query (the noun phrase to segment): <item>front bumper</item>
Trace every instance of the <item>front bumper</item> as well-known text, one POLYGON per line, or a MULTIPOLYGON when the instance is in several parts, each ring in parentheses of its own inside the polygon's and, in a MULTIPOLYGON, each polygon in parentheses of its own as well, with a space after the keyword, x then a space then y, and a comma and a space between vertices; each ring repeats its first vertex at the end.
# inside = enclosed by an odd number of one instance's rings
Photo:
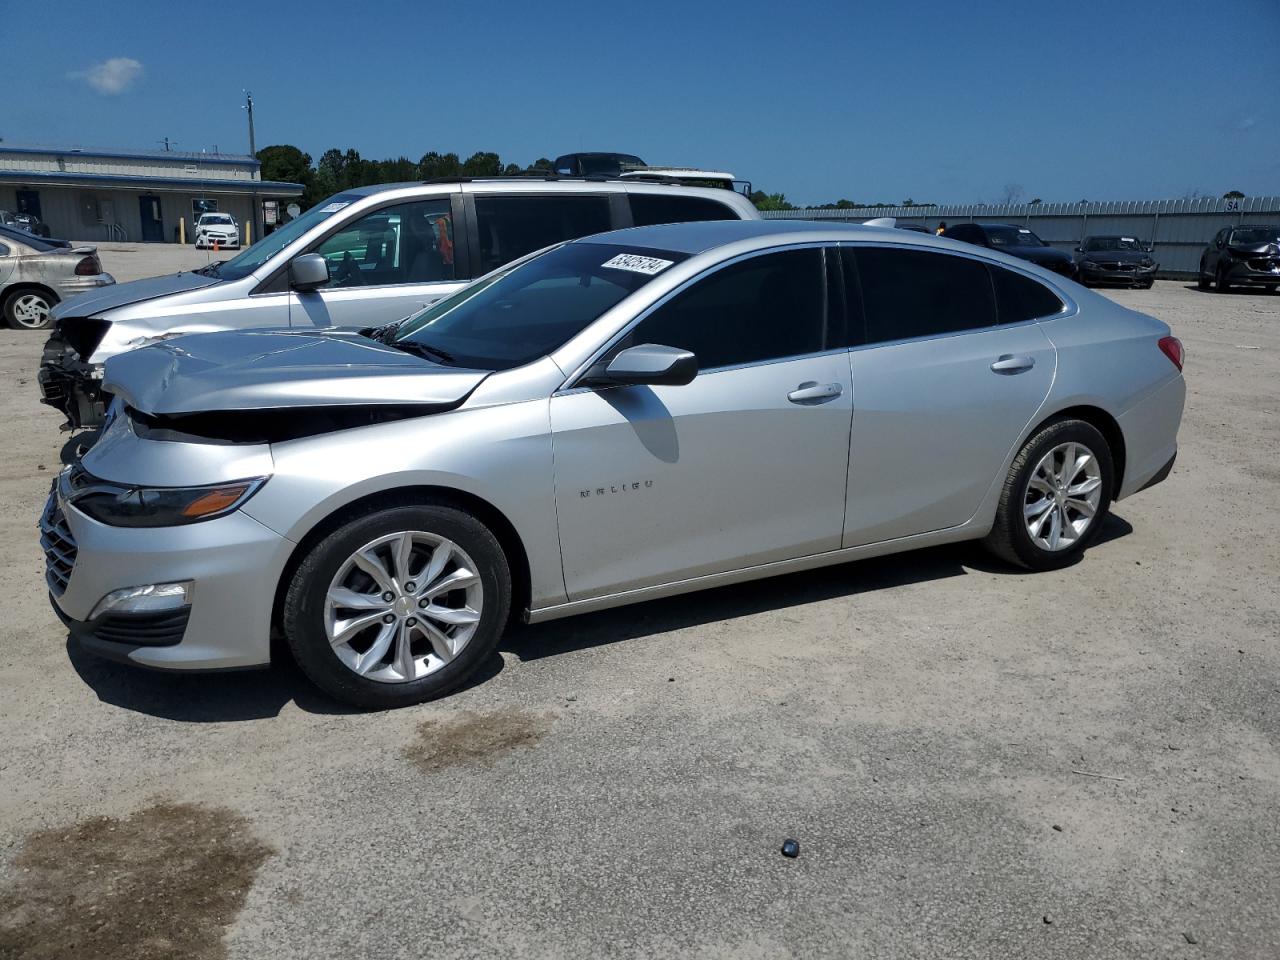
POLYGON ((1235 285, 1280 286, 1280 257, 1268 258, 1259 256, 1250 260, 1235 262, 1228 272, 1228 281, 1235 285))
POLYGON ((1144 285, 1154 280, 1158 264, 1147 267, 1136 265, 1124 265, 1120 267, 1105 267, 1087 262, 1081 262, 1078 267, 1080 281, 1099 284, 1144 285))
POLYGON ((42 402, 62 412, 67 419, 64 429, 92 428, 101 425, 109 398, 102 391, 102 368, 85 362, 59 333, 55 332, 46 342, 37 376, 42 402))
POLYGON ((46 548, 49 594, 60 618, 87 650, 133 664, 169 670, 207 670, 266 666, 269 662, 271 620, 276 588, 294 545, 240 511, 214 520, 169 528, 125 528, 103 525, 58 500, 54 490, 44 516, 61 520, 67 535, 56 540, 57 555, 46 548), (128 587, 188 580, 192 585, 189 605, 177 613, 124 615, 113 613, 90 619, 95 607, 108 593, 128 587))

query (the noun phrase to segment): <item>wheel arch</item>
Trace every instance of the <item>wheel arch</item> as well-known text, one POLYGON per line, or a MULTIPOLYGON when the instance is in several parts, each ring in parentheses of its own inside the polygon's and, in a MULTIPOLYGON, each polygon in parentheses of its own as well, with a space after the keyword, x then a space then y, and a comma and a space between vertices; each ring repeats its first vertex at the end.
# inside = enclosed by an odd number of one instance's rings
POLYGON ((531 574, 527 550, 515 527, 502 511, 480 496, 455 488, 433 485, 413 485, 392 488, 373 492, 342 505, 317 521, 295 545, 276 585, 271 624, 273 632, 280 632, 284 598, 295 571, 314 545, 337 528, 353 519, 390 507, 432 503, 453 506, 469 513, 485 524, 497 539, 507 559, 512 581, 511 614, 513 618, 521 616, 531 603, 531 574))
POLYGON ((1060 409, 1042 418, 1026 432, 1017 449, 1021 449, 1028 439, 1034 436, 1049 424, 1056 421, 1068 419, 1077 419, 1090 424, 1100 431, 1106 440, 1112 457, 1115 474, 1113 482, 1113 490, 1117 492, 1122 488, 1126 462, 1126 449, 1123 431, 1115 417, 1103 408, 1089 404, 1077 404, 1060 409))
POLYGON ((51 300, 51 306, 61 303, 61 299, 55 290, 47 285, 35 281, 25 280, 20 280, 5 286, 0 301, 7 303, 10 298, 25 292, 37 292, 48 296, 51 300))

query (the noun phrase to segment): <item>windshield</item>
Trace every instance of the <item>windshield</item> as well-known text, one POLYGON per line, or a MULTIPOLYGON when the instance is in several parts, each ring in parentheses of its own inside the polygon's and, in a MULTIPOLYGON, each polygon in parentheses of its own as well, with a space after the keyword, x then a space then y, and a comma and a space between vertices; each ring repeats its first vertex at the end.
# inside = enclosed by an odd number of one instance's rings
POLYGON ((252 273, 287 246, 314 226, 326 220, 361 196, 351 194, 338 194, 322 202, 247 248, 235 258, 217 265, 216 270, 210 275, 222 280, 238 280, 252 273))
POLYGON ((1280 242, 1280 227, 1268 226, 1240 228, 1233 230, 1230 241, 1231 244, 1246 245, 1257 245, 1280 242))
POLYGON ((1012 226, 993 226, 985 228, 987 235, 992 246, 1000 247, 1011 246, 1044 246, 1043 242, 1029 229, 1012 226))
POLYGON ((231 216, 224 214, 207 214, 200 217, 200 222, 210 224, 222 224, 224 225, 233 223, 231 216))
POLYGON ((1140 252, 1147 252, 1145 245, 1135 238, 1111 236, 1109 237, 1090 237, 1085 244, 1085 252, 1133 251, 1140 252))
POLYGON ((503 370, 526 364, 555 350, 619 302, 688 255, 682 253, 590 243, 568 243, 503 273, 492 274, 413 316, 402 325, 393 342, 405 349, 411 344, 427 349, 448 364, 478 369, 503 370))

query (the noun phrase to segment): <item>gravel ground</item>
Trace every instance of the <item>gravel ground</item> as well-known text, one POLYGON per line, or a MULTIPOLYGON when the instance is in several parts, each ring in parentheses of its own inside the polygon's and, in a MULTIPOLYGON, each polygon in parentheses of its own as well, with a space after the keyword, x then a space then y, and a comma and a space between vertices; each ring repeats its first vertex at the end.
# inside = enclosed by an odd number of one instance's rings
POLYGON ((38 335, 0 331, 0 382, 7 398, 0 469, 0 596, 0 957, 575 957, 1272 958, 1280 955, 1280 510, 1280 296, 1201 294, 1178 282, 1113 296, 1167 320, 1187 345, 1189 393, 1178 466, 1168 482, 1118 505, 1104 538, 1075 569, 1033 576, 998 566, 969 544, 895 556, 521 629, 505 639, 480 682, 443 702, 374 716, 347 712, 310 690, 294 668, 201 678, 152 674, 97 661, 71 647, 46 603, 34 523, 59 457, 58 416, 37 403, 38 335), (784 837, 800 841, 796 860, 778 854, 784 837))

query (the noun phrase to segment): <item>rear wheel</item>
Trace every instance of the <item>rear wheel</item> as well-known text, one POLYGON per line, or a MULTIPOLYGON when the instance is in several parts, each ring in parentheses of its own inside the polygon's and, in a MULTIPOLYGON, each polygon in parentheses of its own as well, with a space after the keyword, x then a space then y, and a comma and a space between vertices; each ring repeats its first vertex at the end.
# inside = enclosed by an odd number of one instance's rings
POLYGON ((993 529, 984 542, 992 552, 1011 563, 1035 570, 1057 569, 1075 563, 1088 545, 1096 539, 1111 504, 1114 471, 1111 452, 1103 435, 1088 422, 1066 418, 1048 424, 1027 441, 1012 464, 1003 489, 993 529))
POLYGON ((40 291, 27 289, 13 291, 4 300, 3 311, 4 317, 9 326, 16 329, 38 330, 48 328, 51 322, 50 312, 57 299, 50 294, 40 291))
POLYGON ((284 599, 283 622, 286 637, 299 666, 318 686, 337 699, 364 708, 379 709, 409 705, 443 696, 462 684, 490 655, 506 623, 512 591, 506 558, 495 536, 473 516, 447 505, 429 504, 393 507, 349 521, 314 546, 296 570, 284 599))

